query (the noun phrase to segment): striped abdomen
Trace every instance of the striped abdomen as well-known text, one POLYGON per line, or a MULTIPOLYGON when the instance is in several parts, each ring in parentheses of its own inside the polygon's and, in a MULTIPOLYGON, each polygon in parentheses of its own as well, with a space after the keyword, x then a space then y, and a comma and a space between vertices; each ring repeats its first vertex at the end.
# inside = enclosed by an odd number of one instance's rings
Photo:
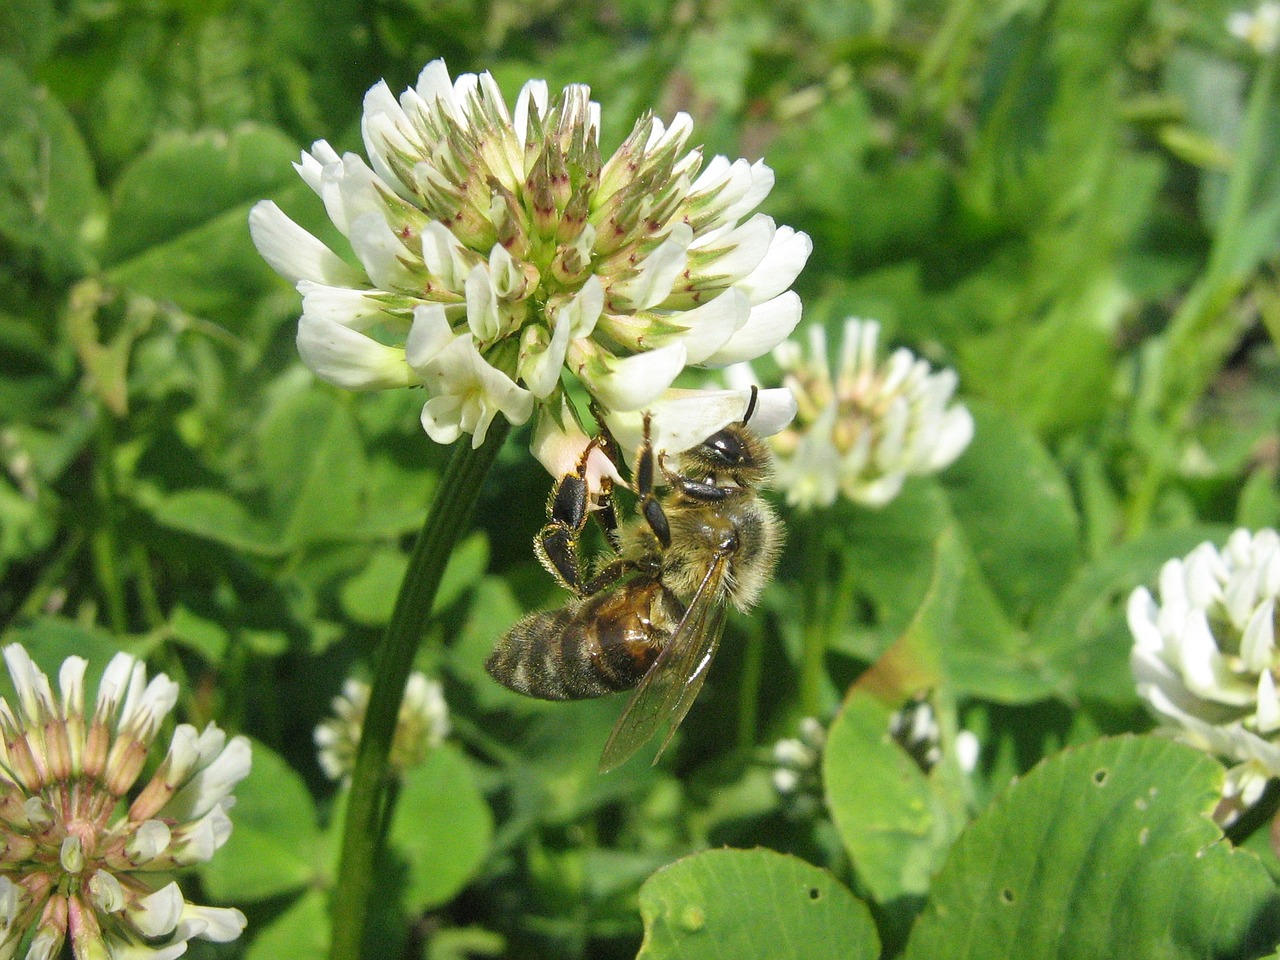
POLYGON ((679 618, 675 599, 656 579, 641 577, 553 611, 530 614, 518 622, 499 640, 485 667, 495 680, 522 694, 551 701, 592 698, 636 687, 670 637, 670 628, 679 618))

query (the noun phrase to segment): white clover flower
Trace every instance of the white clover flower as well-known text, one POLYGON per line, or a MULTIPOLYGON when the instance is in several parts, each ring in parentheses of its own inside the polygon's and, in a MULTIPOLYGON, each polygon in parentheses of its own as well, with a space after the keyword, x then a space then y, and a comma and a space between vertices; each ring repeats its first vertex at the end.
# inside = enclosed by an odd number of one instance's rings
POLYGON ((771 757, 775 766, 771 776, 774 789, 784 798, 789 815, 801 819, 815 814, 820 807, 821 787, 820 765, 822 753, 826 743, 826 729, 814 716, 801 719, 799 737, 781 739, 774 744, 771 757))
MULTIPOLYGON (((430 751, 441 744, 451 729, 448 711, 441 684, 414 671, 409 678, 399 712, 389 760, 391 769, 399 774, 423 761, 430 751)), ((315 728, 314 737, 318 750, 318 763, 331 780, 348 779, 353 769, 370 695, 370 685, 350 677, 344 684, 342 694, 332 699, 334 715, 315 728)))
POLYGON ((73 656, 63 662, 59 675, 60 698, 20 644, 12 644, 2 651, 18 697, 16 710, 0 697, 0 960, 8 960, 29 935, 26 957, 61 957, 65 942, 77 960, 167 960, 184 954, 192 937, 221 942, 237 939, 246 922, 240 910, 187 904, 176 882, 164 883, 175 870, 208 860, 230 835, 231 790, 250 770, 249 742, 242 736, 229 739, 212 723, 202 733, 186 723, 177 725, 168 753, 134 800, 127 802, 162 722, 176 703, 178 686, 162 673, 147 682, 144 665, 123 653, 113 658, 104 672, 91 715, 84 712, 85 660, 73 656))
MULTIPOLYGON (((808 356, 791 340, 778 345, 772 352, 799 407, 794 425, 774 437, 773 446, 778 459, 776 479, 791 504, 804 508, 832 505, 839 494, 865 506, 882 506, 897 496, 907 476, 936 472, 952 463, 971 441, 974 427, 971 413, 961 404, 950 405, 957 385, 957 375, 950 369, 932 373, 928 364, 904 348, 897 349, 884 364, 877 363, 878 322, 847 319, 838 365, 833 373, 828 360, 825 329, 810 326, 808 356)), ((731 372, 732 383, 752 374, 740 368, 731 372)))
POLYGON ((1143 586, 1134 591, 1128 602, 1128 623, 1135 640, 1130 659, 1137 691, 1168 730, 1182 740, 1237 764, 1229 774, 1226 799, 1242 809, 1257 801, 1268 778, 1280 776, 1280 700, 1277 696, 1276 599, 1280 592, 1280 535, 1270 528, 1256 533, 1237 528, 1221 552, 1211 543, 1202 543, 1183 558, 1166 561, 1159 574, 1158 600, 1143 586))
POLYGON ((1226 22, 1227 31, 1248 45, 1258 54, 1264 56, 1273 53, 1280 42, 1280 3, 1275 0, 1264 0, 1253 12, 1237 11, 1230 14, 1226 22))
POLYGON ((889 734, 915 762, 927 773, 942 760, 941 731, 933 706, 926 697, 920 696, 909 701, 890 717, 889 734))
MULTIPOLYGON (((704 166, 700 149, 683 153, 692 123, 682 112, 668 126, 646 114, 611 158, 601 158, 598 108, 583 85, 570 85, 551 101, 545 81, 526 83, 510 112, 489 73, 451 78, 439 59, 398 99, 380 82, 366 94, 362 130, 368 160, 318 141, 296 166, 350 246, 357 266, 345 261, 268 201, 257 204, 249 217, 253 240, 269 265, 296 285, 304 300, 297 341, 303 361, 322 379, 350 389, 425 386, 424 429, 436 442, 449 443, 466 432, 479 447, 495 415, 522 424, 540 407, 560 413, 563 371, 579 379, 606 416, 650 407, 688 364, 722 365, 758 357, 786 338, 800 319, 800 301, 789 288, 811 252, 810 238, 753 211, 773 187, 773 173, 764 163, 715 157, 704 166)), ((689 423, 698 443, 717 429, 689 423)), ((744 393, 736 402, 740 418, 748 401, 744 393)))
POLYGON ((955 752, 958 764, 962 772, 966 774, 971 774, 976 770, 981 750, 981 743, 976 734, 969 730, 961 730, 956 734, 955 743, 955 752))

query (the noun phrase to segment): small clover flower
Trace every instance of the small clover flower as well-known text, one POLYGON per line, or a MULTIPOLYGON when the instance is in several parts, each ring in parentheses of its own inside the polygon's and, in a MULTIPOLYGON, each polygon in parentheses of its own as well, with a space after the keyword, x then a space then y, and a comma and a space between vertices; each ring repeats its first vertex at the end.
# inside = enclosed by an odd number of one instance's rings
POLYGON ((1159 573, 1158 600, 1143 586, 1134 591, 1128 603, 1128 621, 1134 640, 1130 661, 1138 693, 1167 730, 1181 740, 1232 762, 1219 818, 1227 822, 1258 800, 1269 778, 1280 776, 1280 699, 1277 695, 1276 599, 1280 592, 1280 535, 1269 529, 1255 533, 1237 528, 1221 551, 1210 543, 1202 543, 1183 558, 1168 560, 1159 573))
MULTIPOLYGON (((466 432, 478 447, 496 415, 523 424, 538 409, 561 410, 563 372, 576 376, 606 416, 649 408, 688 364, 720 365, 755 358, 782 341, 800 321, 800 301, 789 288, 811 252, 810 238, 753 211, 772 188, 773 174, 765 164, 715 157, 704 166, 700 149, 684 152, 692 121, 679 113, 669 126, 646 114, 611 157, 601 157, 598 108, 583 85, 568 86, 553 100, 544 81, 526 83, 510 111, 489 73, 451 78, 438 59, 397 99, 382 82, 366 94, 362 130, 368 160, 318 141, 296 166, 348 243, 358 265, 349 264, 269 202, 258 203, 249 217, 254 242, 270 266, 295 284, 304 301, 296 340, 303 360, 320 378, 350 389, 425 386, 424 429, 435 441, 448 444, 466 432)), ((715 430, 688 424, 699 442, 715 430)))
POLYGON ((27 939, 27 958, 59 958, 66 942, 77 960, 167 960, 182 955, 193 937, 225 943, 238 937, 246 923, 240 910, 188 904, 175 881, 163 882, 176 870, 209 860, 230 835, 231 790, 249 773, 251 751, 244 736, 230 739, 212 723, 202 733, 186 723, 177 726, 168 752, 147 784, 130 799, 160 726, 176 702, 178 686, 162 673, 147 681, 143 664, 122 653, 112 659, 103 675, 91 714, 84 710, 85 660, 73 656, 63 662, 59 675, 60 698, 20 644, 5 647, 4 657, 18 697, 16 710, 0 697, 0 958, 10 958, 27 939))
MULTIPOLYGON (((828 360, 825 329, 810 326, 807 358, 799 345, 790 341, 778 345, 772 352, 783 373, 783 384, 794 392, 799 409, 794 424, 772 440, 778 463, 776 481, 792 504, 804 508, 832 505, 840 494, 864 506, 881 507, 898 495, 907 476, 935 473, 955 461, 973 436, 973 419, 964 405, 951 403, 958 382, 951 369, 931 373, 929 365, 904 348, 896 350, 883 365, 877 361, 876 346, 880 324, 852 318, 846 321, 838 365, 833 372, 828 360)), ((740 368, 730 374, 735 380, 744 373, 740 368)))
POLYGON ((918 697, 909 701, 890 717, 889 734, 925 773, 931 770, 942 760, 941 732, 933 706, 926 697, 918 697))
MULTIPOLYGON (((944 758, 942 731, 936 710, 927 695, 919 695, 908 701, 890 717, 889 734, 926 774, 931 772, 944 758)), ((970 730, 958 730, 954 740, 954 753, 957 765, 963 774, 971 774, 976 768, 980 752, 980 742, 970 730)))
POLYGON ((1275 0, 1263 0, 1252 13, 1237 11, 1230 14, 1225 22, 1228 32, 1251 47, 1257 55, 1266 56, 1275 51, 1280 42, 1280 3, 1275 0))
POLYGON ((784 738, 774 744, 772 758, 775 765, 772 775, 773 786, 785 802, 788 814, 800 820, 817 812, 821 803, 821 758, 826 742, 827 732, 821 722, 813 717, 804 717, 800 723, 800 736, 796 738, 784 738))
MULTIPOLYGON (((399 774, 423 761, 430 751, 441 744, 450 731, 448 709, 440 684, 415 671, 409 677, 399 713, 389 760, 391 769, 399 774)), ((369 684, 350 677, 344 684, 342 694, 332 700, 334 715, 315 728, 314 737, 318 750, 318 761, 325 774, 333 781, 350 777, 361 735, 370 694, 369 684)))

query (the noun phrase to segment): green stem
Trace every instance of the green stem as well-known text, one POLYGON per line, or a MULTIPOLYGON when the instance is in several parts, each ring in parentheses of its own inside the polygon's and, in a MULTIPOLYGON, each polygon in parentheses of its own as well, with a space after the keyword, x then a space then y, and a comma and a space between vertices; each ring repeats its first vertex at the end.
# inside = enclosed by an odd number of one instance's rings
POLYGON ((1140 533, 1148 524, 1176 448, 1176 438, 1186 429, 1191 415, 1238 341, 1241 330, 1231 319, 1230 308, 1256 264, 1241 260, 1241 244, 1248 242, 1249 217, 1270 132, 1268 122, 1278 76, 1277 58, 1271 55, 1263 60, 1251 90, 1239 145, 1229 179, 1223 214, 1218 218, 1206 269, 1189 291, 1171 319, 1162 350, 1156 361, 1156 377, 1148 397, 1139 401, 1142 424, 1152 436, 1141 473, 1134 483, 1127 519, 1130 536, 1140 533))
POLYGON ((819 576, 808 576, 807 607, 804 614, 803 646, 800 683, 800 703, 802 716, 821 716, 822 692, 828 636, 830 592, 827 581, 830 574, 828 552, 821 520, 822 513, 814 510, 802 521, 800 538, 805 549, 804 555, 812 559, 819 571, 819 576))
POLYGON ((119 551, 116 526, 115 441, 115 424, 111 413, 100 403, 97 412, 94 436, 94 454, 92 463, 95 521, 90 543, 96 578, 104 600, 111 629, 117 634, 123 635, 128 627, 125 598, 118 563, 119 551))
POLYGON ((755 747, 759 710, 759 696, 763 672, 764 626, 767 617, 760 611, 751 619, 747 634, 742 677, 739 689, 739 704, 737 734, 737 748, 744 757, 755 747))
POLYGON ((1215 236, 1209 267, 1210 275, 1229 268, 1231 248, 1237 244, 1256 191, 1256 186, 1265 149, 1270 145, 1272 132, 1269 122, 1277 73, 1277 59, 1274 55, 1263 58, 1251 89, 1243 127, 1228 188, 1227 197, 1215 236))
POLYGON ((968 62, 965 48, 970 44, 980 10, 977 0, 951 0, 942 24, 924 50, 917 66, 911 96, 911 113, 915 113, 923 102, 928 101, 933 115, 943 117, 960 97, 960 79, 968 62))
POLYGON ((386 800, 388 759, 401 703, 413 660, 429 619, 432 605, 449 555, 467 525, 485 479, 510 428, 504 420, 495 418, 481 447, 472 449, 466 436, 457 443, 409 562, 380 651, 352 777, 336 885, 332 901, 333 937, 330 960, 359 960, 382 824, 394 814, 386 800))

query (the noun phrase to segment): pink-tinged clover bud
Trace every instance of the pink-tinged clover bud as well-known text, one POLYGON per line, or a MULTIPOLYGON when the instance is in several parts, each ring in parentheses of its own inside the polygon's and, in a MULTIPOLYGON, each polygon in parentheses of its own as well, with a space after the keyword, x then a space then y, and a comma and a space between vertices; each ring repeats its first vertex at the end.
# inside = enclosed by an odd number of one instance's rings
POLYGON ((20 706, 17 713, 0 697, 0 718, 8 773, 0 799, 0 957, 10 956, 18 943, 30 937, 26 957, 60 958, 67 944, 77 960, 110 960, 124 956, 178 957, 192 937, 221 941, 235 938, 245 925, 240 911, 187 904, 176 882, 168 883, 163 871, 208 860, 229 836, 231 789, 249 773, 249 746, 245 737, 228 738, 212 724, 199 737, 188 725, 179 725, 173 747, 128 812, 120 812, 119 798, 132 791, 160 726, 176 703, 178 686, 161 673, 147 682, 144 664, 122 653, 110 662, 100 682, 92 715, 86 723, 83 696, 84 660, 69 658, 59 672, 61 701, 54 697, 49 681, 19 644, 3 649, 20 706))
POLYGON ((800 301, 789 289, 810 254, 810 238, 754 211, 773 187, 773 174, 764 163, 715 157, 705 163, 700 149, 685 150, 694 126, 688 114, 677 114, 668 125, 647 113, 607 159, 600 149, 600 109, 584 85, 570 85, 553 97, 544 81, 526 83, 510 110, 490 74, 451 76, 438 59, 398 98, 381 82, 366 94, 361 128, 367 160, 318 141, 295 166, 347 243, 338 253, 301 228, 272 202, 261 202, 250 212, 250 234, 263 258, 303 296, 296 343, 303 360, 319 378, 350 390, 425 387, 422 427, 438 443, 451 443, 465 433, 479 447, 496 416, 518 425, 545 408, 558 410, 563 399, 562 374, 578 379, 605 415, 638 413, 660 396, 687 365, 719 366, 759 357, 788 336, 800 320, 800 301), (583 309, 566 321, 563 306, 581 300, 583 309))

